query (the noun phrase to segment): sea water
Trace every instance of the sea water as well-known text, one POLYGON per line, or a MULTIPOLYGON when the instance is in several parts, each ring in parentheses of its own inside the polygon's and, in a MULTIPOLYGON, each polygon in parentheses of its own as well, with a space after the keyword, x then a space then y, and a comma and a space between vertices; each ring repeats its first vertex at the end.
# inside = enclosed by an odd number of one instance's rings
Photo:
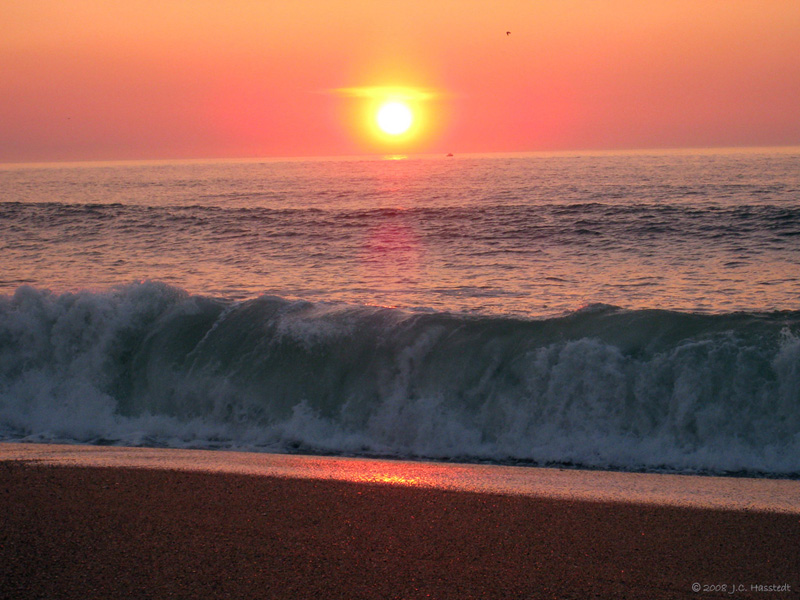
POLYGON ((336 159, 15 166, 0 166, 0 439, 253 450, 564 465, 610 469, 800 476, 800 150, 760 151, 336 159))

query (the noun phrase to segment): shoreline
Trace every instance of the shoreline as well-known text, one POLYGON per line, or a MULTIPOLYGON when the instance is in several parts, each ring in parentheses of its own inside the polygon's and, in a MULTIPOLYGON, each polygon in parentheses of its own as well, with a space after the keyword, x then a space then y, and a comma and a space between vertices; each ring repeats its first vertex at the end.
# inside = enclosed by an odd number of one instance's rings
POLYGON ((0 510, 5 517, 0 533, 0 597, 82 599, 129 598, 410 599, 623 598, 648 599, 707 598, 797 598, 800 581, 800 520, 797 515, 744 510, 728 510, 466 491, 414 486, 392 481, 384 483, 141 467, 48 465, 6 459, 0 463, 0 510), (766 595, 758 586, 786 586, 766 595))
POLYGON ((136 468, 338 481, 357 483, 375 483, 411 487, 490 494, 517 495, 554 499, 668 506, 698 509, 740 510, 791 514, 800 514, 800 480, 759 478, 569 469, 551 467, 510 466, 385 459, 261 453, 240 451, 0 442, 0 461, 17 461, 46 466, 136 468))

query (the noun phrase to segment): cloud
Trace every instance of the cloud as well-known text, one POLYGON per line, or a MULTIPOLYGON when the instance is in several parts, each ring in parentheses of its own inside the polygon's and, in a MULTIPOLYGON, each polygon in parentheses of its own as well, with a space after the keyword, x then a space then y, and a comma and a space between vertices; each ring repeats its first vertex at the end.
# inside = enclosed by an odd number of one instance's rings
POLYGON ((364 86, 360 87, 348 87, 334 89, 327 92, 341 97, 354 98, 379 99, 382 100, 386 99, 414 101, 422 101, 434 99, 442 95, 441 93, 431 89, 394 86, 364 86))

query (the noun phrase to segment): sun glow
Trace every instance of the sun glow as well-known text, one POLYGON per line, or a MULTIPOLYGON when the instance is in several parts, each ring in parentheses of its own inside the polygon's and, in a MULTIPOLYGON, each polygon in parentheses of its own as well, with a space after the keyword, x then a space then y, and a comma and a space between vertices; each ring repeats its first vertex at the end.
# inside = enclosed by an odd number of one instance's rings
POLYGON ((441 129, 442 116, 441 111, 441 103, 446 94, 433 88, 386 85, 338 88, 329 91, 346 100, 342 105, 348 111, 345 120, 353 132, 358 133, 366 148, 373 150, 397 152, 403 154, 423 148, 441 129))
POLYGON ((390 101, 382 104, 376 115, 376 120, 379 127, 384 133, 394 136, 405 133, 411 126, 414 119, 412 111, 405 103, 397 101, 390 101))

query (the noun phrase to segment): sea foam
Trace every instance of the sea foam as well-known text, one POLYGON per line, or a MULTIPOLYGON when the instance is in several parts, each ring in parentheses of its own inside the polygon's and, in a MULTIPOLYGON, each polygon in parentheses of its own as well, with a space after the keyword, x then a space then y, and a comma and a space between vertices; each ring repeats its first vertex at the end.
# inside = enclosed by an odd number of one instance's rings
POLYGON ((268 296, 237 302, 194 295, 159 283, 141 283, 108 291, 60 294, 24 287, 0 301, 0 439, 216 448, 570 465, 587 467, 717 473, 743 473, 798 477, 800 468, 800 312, 708 315, 594 306, 556 318, 522 319, 394 310, 376 307, 294 301, 268 296))

